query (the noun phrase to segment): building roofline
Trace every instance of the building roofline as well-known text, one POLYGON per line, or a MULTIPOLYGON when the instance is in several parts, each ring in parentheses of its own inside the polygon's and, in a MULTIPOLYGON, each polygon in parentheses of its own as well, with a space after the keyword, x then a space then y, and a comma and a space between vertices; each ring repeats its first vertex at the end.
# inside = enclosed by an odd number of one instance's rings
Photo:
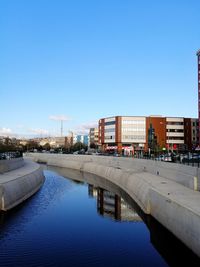
POLYGON ((167 118, 184 118, 182 119, 187 118, 189 117, 179 116, 172 116, 156 115, 148 115, 150 116, 142 115, 127 115, 129 116, 125 115, 122 115, 118 116, 120 115, 116 116, 108 117, 100 118, 99 120, 112 118, 121 117, 138 117, 145 118, 143 117, 148 118, 164 118, 162 119, 167 118))
POLYGON ((200 56, 200 49, 199 49, 196 54, 198 56, 200 56))

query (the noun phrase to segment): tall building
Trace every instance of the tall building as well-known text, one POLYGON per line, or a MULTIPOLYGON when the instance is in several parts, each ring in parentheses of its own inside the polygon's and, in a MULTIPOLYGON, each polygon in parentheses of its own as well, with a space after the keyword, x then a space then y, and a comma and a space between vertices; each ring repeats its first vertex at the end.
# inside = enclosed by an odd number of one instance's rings
POLYGON ((199 147, 200 145, 200 50, 197 51, 198 68, 198 112, 199 128, 199 147))

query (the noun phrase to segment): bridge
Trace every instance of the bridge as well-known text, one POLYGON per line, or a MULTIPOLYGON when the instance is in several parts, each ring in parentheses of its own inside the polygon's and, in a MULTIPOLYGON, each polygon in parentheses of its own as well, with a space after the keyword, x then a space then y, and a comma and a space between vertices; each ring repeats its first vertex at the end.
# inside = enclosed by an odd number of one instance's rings
POLYGON ((96 175, 97 177, 101 177, 123 189, 140 207, 145 213, 151 215, 171 232, 195 253, 200 257, 200 191, 200 173, 199 168, 170 163, 129 158, 77 155, 48 154, 40 153, 33 153, 28 155, 36 162, 48 163, 48 165, 77 170, 82 172, 96 175))

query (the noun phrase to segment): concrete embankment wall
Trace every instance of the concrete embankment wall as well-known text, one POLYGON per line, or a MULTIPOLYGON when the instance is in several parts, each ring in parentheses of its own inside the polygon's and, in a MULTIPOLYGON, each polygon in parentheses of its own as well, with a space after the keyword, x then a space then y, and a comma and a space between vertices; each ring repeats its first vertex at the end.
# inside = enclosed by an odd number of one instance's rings
POLYGON ((37 192, 44 182, 44 177, 43 172, 41 168, 38 164, 26 160, 24 163, 23 167, 17 169, 3 174, 0 174, 0 210, 2 210, 6 211, 16 206, 31 196, 36 192, 37 192))
POLYGON ((23 166, 24 165, 24 161, 23 158, 15 158, 8 160, 4 159, 6 160, 0 160, 0 174, 13 170, 17 169, 23 166))
POLYGON ((131 158, 112 157, 83 155, 70 155, 54 154, 36 153, 32 153, 31 156, 36 161, 43 162, 52 165, 58 166, 57 163, 58 163, 60 167, 64 167, 76 169, 79 169, 80 165, 86 162, 92 162, 101 165, 120 169, 128 171, 142 172, 146 172, 163 177, 176 182, 185 186, 192 189, 200 191, 200 169, 196 167, 189 166, 178 164, 156 161, 131 158))
POLYGON ((197 179, 199 178, 197 169, 186 166, 180 166, 176 164, 164 163, 123 158, 84 156, 58 155, 41 154, 32 154, 31 157, 37 161, 41 161, 53 166, 69 168, 97 175, 106 179, 117 185, 130 195, 133 199, 142 209, 145 213, 150 214, 155 218, 178 238, 195 253, 200 257, 200 193, 193 190, 194 175, 197 175, 197 179))

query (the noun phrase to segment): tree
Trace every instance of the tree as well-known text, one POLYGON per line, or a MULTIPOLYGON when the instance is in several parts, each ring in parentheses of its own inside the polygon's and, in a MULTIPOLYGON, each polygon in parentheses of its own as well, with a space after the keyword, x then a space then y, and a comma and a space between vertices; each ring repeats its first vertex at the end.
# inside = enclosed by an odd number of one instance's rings
POLYGON ((43 146, 43 149, 49 151, 51 147, 49 143, 45 143, 43 146))
POLYGON ((90 148, 97 149, 97 145, 93 142, 90 144, 90 148))
POLYGON ((78 142, 74 144, 72 148, 74 152, 75 151, 80 151, 82 149, 86 150, 87 148, 87 146, 81 142, 78 142))
POLYGON ((38 149, 39 146, 38 143, 32 140, 31 141, 30 139, 24 147, 25 150, 27 151, 31 151, 35 149, 38 149))

